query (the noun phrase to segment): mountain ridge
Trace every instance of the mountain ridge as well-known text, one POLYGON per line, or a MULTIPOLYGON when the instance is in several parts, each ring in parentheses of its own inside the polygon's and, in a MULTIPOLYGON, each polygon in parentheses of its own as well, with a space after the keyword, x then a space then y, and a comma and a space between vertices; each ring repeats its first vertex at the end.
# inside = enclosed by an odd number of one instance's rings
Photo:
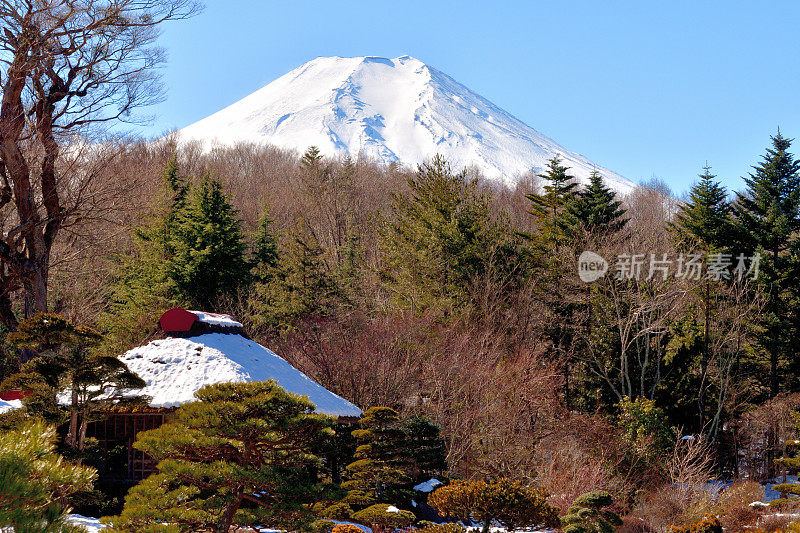
POLYGON ((615 172, 595 164, 582 155, 568 150, 441 71, 408 55, 392 59, 375 56, 345 57, 319 57, 304 64, 233 104, 179 131, 180 140, 227 144, 242 142, 267 143, 301 152, 313 144, 325 155, 366 155, 386 163, 414 165, 441 153, 455 168, 476 166, 488 177, 513 183, 529 172, 540 173, 550 158, 558 154, 579 182, 586 183, 592 170, 596 168, 616 191, 627 195, 636 185, 615 172))

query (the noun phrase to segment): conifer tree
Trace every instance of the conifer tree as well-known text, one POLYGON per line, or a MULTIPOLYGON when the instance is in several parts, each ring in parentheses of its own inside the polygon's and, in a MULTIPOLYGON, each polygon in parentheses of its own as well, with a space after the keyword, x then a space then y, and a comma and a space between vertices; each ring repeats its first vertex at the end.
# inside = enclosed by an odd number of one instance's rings
POLYGON ((622 201, 617 200, 615 192, 606 186, 600 173, 595 168, 590 176, 590 182, 588 186, 575 195, 574 201, 568 203, 566 207, 567 219, 572 223, 567 225, 570 232, 574 232, 576 227, 581 228, 589 234, 591 240, 619 232, 627 222, 625 215, 626 211, 622 206, 622 201))
POLYGON ((439 427, 422 416, 416 416, 408 419, 404 422, 405 446, 409 458, 413 466, 414 482, 427 481, 432 476, 439 475, 447 469, 446 452, 446 447, 439 427))
MULTIPOLYGON (((772 145, 745 180, 746 192, 738 194, 734 209, 736 229, 739 243, 745 254, 761 254, 758 283, 762 288, 766 298, 761 324, 763 332, 759 337, 760 348, 768 356, 767 387, 769 398, 779 394, 786 363, 792 363, 793 355, 792 344, 798 332, 800 301, 798 294, 798 281, 800 277, 798 259, 798 232, 800 228, 800 162, 788 151, 793 141, 784 137, 779 133, 771 138, 772 145)), ((798 384, 790 382, 793 387, 798 384)))
POLYGON ((78 492, 91 490, 96 476, 96 471, 91 468, 70 464, 56 453, 56 430, 40 421, 27 423, 17 430, 0 432, 0 524, 18 533, 78 533, 86 530, 66 523, 66 516, 69 511, 65 504, 66 499, 78 492))
POLYGON ((361 428, 351 433, 360 443, 354 455, 356 460, 348 466, 349 480, 341 485, 350 492, 344 501, 354 507, 365 507, 379 502, 395 503, 403 499, 402 490, 411 480, 409 473, 413 463, 405 444, 405 436, 399 416, 393 409, 386 407, 373 407, 366 411, 360 421, 361 428))
POLYGON ((91 413, 118 400, 132 390, 145 387, 144 381, 130 371, 124 363, 115 357, 105 355, 96 349, 102 336, 94 330, 76 326, 53 314, 38 314, 20 323, 18 330, 8 336, 7 342, 16 348, 36 352, 38 356, 24 365, 20 373, 11 376, 2 383, 3 388, 17 388, 31 394, 23 400, 27 412, 35 416, 43 416, 53 422, 58 422, 60 418, 57 397, 62 394, 70 396, 69 413, 69 425, 65 443, 80 452, 85 448, 86 432, 91 413))
POLYGON ((220 297, 232 295, 249 281, 249 268, 245 256, 246 248, 237 212, 223 192, 221 183, 207 176, 189 192, 185 208, 179 212, 173 245, 174 254, 169 264, 169 276, 174 279, 179 291, 186 296, 192 306, 206 309, 214 307, 220 297))
POLYGON ((302 529, 311 519, 309 508, 316 501, 326 499, 326 486, 318 477, 319 459, 311 451, 330 435, 331 419, 314 413, 314 406, 305 398, 286 392, 273 381, 244 383, 225 383, 206 386, 195 393, 197 400, 179 407, 174 420, 156 429, 139 434, 135 446, 157 460, 159 471, 129 491, 122 514, 103 521, 110 525, 109 532, 138 533, 144 531, 209 531, 215 533, 229 533, 233 526, 242 527, 267 525, 293 530, 302 529))
POLYGON ((730 246, 732 237, 731 207, 727 199, 727 192, 724 186, 715 180, 716 176, 710 173, 711 166, 705 165, 703 173, 699 175, 699 181, 694 184, 690 190, 688 201, 679 206, 679 211, 676 216, 676 222, 670 225, 681 241, 700 251, 710 252, 724 250, 730 246))
POLYGON ((251 262, 253 266, 253 276, 255 280, 261 283, 265 283, 275 274, 275 270, 278 266, 280 257, 279 251, 278 238, 273 229, 273 221, 270 216, 269 207, 266 202, 259 218, 258 226, 254 236, 253 255, 251 262))
POLYGON ((526 196, 531 203, 530 211, 538 225, 541 244, 551 248, 556 247, 563 239, 564 227, 570 223, 570 214, 567 209, 574 199, 576 185, 572 176, 568 174, 569 168, 562 165, 560 157, 556 155, 549 161, 546 172, 536 175, 544 181, 543 192, 539 194, 532 193, 526 196))
POLYGON ((564 533, 614 533, 623 522, 619 515, 608 508, 614 503, 610 493, 603 491, 595 491, 579 496, 573 503, 562 520, 564 533))

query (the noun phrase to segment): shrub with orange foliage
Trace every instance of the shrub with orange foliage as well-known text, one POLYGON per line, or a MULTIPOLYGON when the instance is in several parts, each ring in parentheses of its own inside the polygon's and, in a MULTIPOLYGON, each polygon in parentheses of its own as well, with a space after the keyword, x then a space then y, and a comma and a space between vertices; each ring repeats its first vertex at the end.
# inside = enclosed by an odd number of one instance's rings
POLYGON ((363 533, 363 530, 359 527, 353 524, 338 524, 333 528, 332 533, 363 533))

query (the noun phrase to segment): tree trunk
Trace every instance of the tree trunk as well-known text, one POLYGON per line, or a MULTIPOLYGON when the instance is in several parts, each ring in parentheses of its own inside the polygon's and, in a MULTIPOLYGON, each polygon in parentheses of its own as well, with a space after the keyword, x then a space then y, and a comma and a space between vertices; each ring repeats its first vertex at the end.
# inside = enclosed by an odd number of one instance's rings
POLYGON ((482 526, 481 533, 489 533, 491 518, 487 517, 488 518, 485 518, 482 526))

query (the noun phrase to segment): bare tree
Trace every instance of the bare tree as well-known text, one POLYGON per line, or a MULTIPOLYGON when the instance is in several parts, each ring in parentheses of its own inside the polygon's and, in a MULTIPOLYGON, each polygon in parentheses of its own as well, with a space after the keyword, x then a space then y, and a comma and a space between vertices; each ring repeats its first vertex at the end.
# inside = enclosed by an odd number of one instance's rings
POLYGON ((162 95, 157 68, 164 60, 164 53, 156 44, 159 26, 165 21, 186 18, 201 9, 196 0, 19 0, 0 2, 0 83, 3 95, 0 104, 0 207, 9 207, 8 228, 4 227, 0 239, 1 283, 0 320, 13 327, 15 320, 11 307, 11 295, 21 289, 24 295, 24 315, 47 310, 47 288, 52 246, 65 221, 77 213, 74 205, 69 208, 62 203, 63 190, 70 186, 68 175, 59 175, 59 165, 64 143, 81 135, 87 135, 93 126, 134 119, 134 111, 159 99, 162 95))

